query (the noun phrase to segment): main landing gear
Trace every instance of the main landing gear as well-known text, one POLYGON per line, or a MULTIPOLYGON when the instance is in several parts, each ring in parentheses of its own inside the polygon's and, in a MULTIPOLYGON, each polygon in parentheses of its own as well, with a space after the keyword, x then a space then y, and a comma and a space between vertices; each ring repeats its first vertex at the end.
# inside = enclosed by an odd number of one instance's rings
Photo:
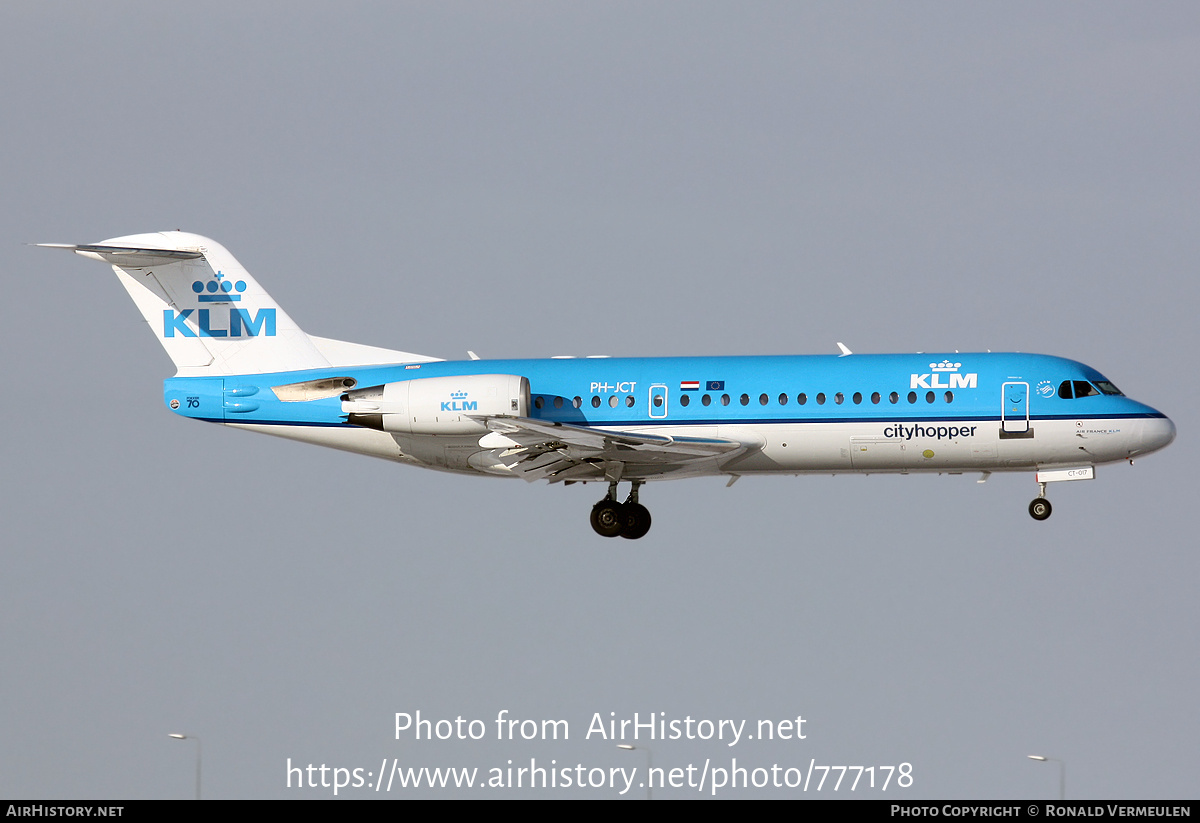
POLYGON ((638 489, 642 482, 634 480, 630 494, 624 504, 617 501, 617 482, 609 482, 609 491, 605 498, 595 504, 591 512, 590 521, 593 529, 600 535, 606 537, 615 537, 619 535, 628 539, 637 539, 642 537, 649 531, 651 524, 651 513, 638 502, 638 489))
POLYGON ((1045 498, 1046 484, 1047 483, 1043 482, 1038 484, 1040 489, 1039 496, 1032 501, 1029 506, 1029 512, 1032 518, 1038 521, 1043 521, 1049 518, 1052 513, 1052 506, 1049 500, 1045 498))

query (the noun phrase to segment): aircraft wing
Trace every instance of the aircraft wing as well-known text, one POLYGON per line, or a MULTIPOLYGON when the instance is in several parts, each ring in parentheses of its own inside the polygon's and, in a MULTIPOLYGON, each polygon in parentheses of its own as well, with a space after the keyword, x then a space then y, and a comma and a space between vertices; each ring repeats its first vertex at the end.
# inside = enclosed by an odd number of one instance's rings
POLYGON ((543 421, 519 417, 490 416, 478 418, 491 432, 480 439, 480 446, 495 451, 499 463, 530 482, 543 479, 553 482, 610 479, 614 476, 627 479, 653 477, 686 472, 704 463, 710 470, 718 459, 727 459, 748 449, 751 445, 730 439, 680 436, 612 430, 543 421))

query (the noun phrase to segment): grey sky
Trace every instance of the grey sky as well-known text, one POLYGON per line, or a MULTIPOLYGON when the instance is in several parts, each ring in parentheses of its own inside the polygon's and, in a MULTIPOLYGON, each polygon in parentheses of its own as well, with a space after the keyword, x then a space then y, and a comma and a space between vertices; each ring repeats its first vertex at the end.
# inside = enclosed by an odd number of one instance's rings
MULTIPOLYGON (((1055 798, 1058 772, 1026 754, 1064 757, 1070 797, 1194 798, 1199 571, 1190 513, 1198 402, 1195 377, 1200 9, 1195 4, 165 3, 6 2, 0 9, 3 113, 4 429, 5 569, 0 578, 0 797, 189 798, 194 748, 165 737, 178 730, 202 736, 207 797, 329 796, 286 788, 286 761, 375 770, 385 756, 417 766, 643 766, 641 758, 584 734, 593 713, 748 720, 806 717, 804 742, 652 742, 654 765, 914 765, 909 798, 1055 798), (1028 350, 1080 359, 1176 421, 1180 437, 1166 452, 1054 490, 1055 516, 1038 525, 1024 511, 1037 489, 1031 476, 749 478, 727 490, 719 478, 646 486, 655 529, 642 541, 602 541, 585 521, 602 488, 537 486, 430 473, 181 420, 161 408, 161 382, 172 366, 106 267, 23 243, 82 242, 176 227, 222 242, 309 333, 446 357, 782 353, 866 352, 1028 350), (397 742, 393 713, 491 721, 502 708, 518 718, 568 719, 567 742, 397 742)), ((613 791, 544 790, 533 796, 615 796, 613 791)))

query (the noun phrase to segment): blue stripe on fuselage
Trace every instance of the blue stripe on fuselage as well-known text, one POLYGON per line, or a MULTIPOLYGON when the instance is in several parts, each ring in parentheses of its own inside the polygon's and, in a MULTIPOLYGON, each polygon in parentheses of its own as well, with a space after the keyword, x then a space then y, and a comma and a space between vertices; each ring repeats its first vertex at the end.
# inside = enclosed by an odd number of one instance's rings
MULTIPOLYGON (((1163 416, 1153 409, 1123 396, 1102 395, 1062 400, 1056 391, 1062 380, 1105 380, 1101 374, 1087 365, 1058 357, 1011 353, 941 353, 916 355, 778 356, 442 361, 419 364, 338 368, 214 378, 169 378, 165 383, 167 403, 207 384, 206 396, 221 396, 220 384, 263 387, 254 398, 259 407, 255 411, 224 416, 227 422, 315 425, 338 424, 342 417, 339 398, 280 403, 267 387, 337 376, 353 377, 360 388, 405 380, 458 375, 509 374, 527 377, 534 400, 542 399, 542 408, 530 407, 530 417, 552 421, 604 426, 822 423, 864 421, 981 421, 1000 420, 1003 384, 1025 384, 1030 419, 1115 418, 1163 416), (699 381, 702 387, 723 382, 723 391, 680 391, 683 381, 699 381), (651 389, 666 400, 651 416, 651 389), (803 406, 796 401, 801 392, 808 398, 803 406), (898 403, 888 402, 891 392, 898 394, 898 403), (748 405, 740 404, 742 394, 748 395, 748 405), (877 391, 881 401, 871 402, 877 391), (686 395, 689 406, 679 404, 686 395)), ((213 420, 216 410, 180 408, 177 413, 213 420)))

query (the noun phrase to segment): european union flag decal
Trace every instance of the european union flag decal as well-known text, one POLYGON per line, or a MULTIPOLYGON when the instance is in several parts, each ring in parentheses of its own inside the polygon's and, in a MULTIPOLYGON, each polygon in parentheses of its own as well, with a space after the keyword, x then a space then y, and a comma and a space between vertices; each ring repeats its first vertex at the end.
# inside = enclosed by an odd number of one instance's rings
POLYGON ((724 391, 725 387, 725 381, 721 380, 709 380, 706 384, 706 391, 724 391))

